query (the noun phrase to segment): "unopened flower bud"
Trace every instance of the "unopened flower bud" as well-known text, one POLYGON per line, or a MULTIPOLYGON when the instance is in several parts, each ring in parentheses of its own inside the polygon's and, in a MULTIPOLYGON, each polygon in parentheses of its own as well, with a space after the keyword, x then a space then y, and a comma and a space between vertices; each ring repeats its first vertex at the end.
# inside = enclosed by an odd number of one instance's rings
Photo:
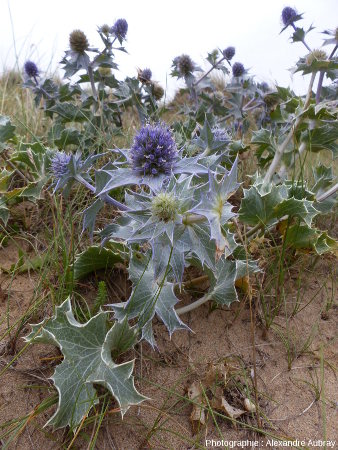
POLYGON ((98 68, 99 74, 103 77, 107 77, 111 75, 112 73, 112 71, 110 67, 100 67, 98 68))
POLYGON ((89 44, 86 36, 85 33, 80 30, 75 30, 70 33, 69 40, 70 48, 75 52, 79 53, 83 53, 89 48, 89 44))
POLYGON ((306 63, 309 67, 315 61, 324 61, 327 59, 327 55, 326 52, 320 49, 316 49, 314 50, 306 56, 306 63))
POLYGON ((161 100, 164 95, 164 90, 160 84, 158 83, 153 83, 152 86, 152 92, 155 99, 159 101, 160 100, 161 100))
POLYGON ((111 27, 107 24, 103 24, 99 29, 99 31, 103 34, 107 36, 110 34, 110 29, 111 27))
POLYGON ((177 205, 177 200, 173 194, 163 192, 165 193, 160 193, 155 197, 153 198, 151 207, 153 215, 154 216, 161 221, 167 222, 170 220, 174 220, 176 215, 177 209, 178 203, 177 205))

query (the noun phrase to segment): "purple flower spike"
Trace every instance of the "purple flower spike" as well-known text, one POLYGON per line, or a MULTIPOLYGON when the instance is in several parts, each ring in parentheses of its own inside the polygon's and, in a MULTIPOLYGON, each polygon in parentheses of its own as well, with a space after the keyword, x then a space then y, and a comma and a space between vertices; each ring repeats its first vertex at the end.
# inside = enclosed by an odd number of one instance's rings
POLYGON ((170 174, 177 157, 177 148, 171 132, 167 125, 163 123, 158 123, 156 124, 148 124, 142 127, 136 135, 130 151, 133 169, 138 173, 144 175, 150 175, 155 176, 159 174, 170 174))
POLYGON ((235 62, 232 68, 232 72, 234 77, 240 77, 244 74, 245 70, 245 69, 242 63, 238 62, 235 62))
POLYGON ((296 10, 291 7, 288 6, 284 8, 282 12, 282 20, 284 25, 287 26, 293 23, 297 16, 298 15, 296 10))
POLYGON ((38 76, 39 72, 39 71, 36 64, 34 62, 30 61, 26 61, 24 65, 24 69, 27 76, 31 78, 35 78, 38 76))
POLYGON ((121 41, 125 39, 127 34, 128 28, 128 24, 126 20, 124 19, 118 19, 113 26, 111 30, 112 33, 121 41))
POLYGON ((223 56, 229 61, 234 57, 235 53, 235 47, 231 46, 230 46, 223 50, 223 56))
POLYGON ((69 164, 71 157, 71 155, 67 155, 66 153, 58 151, 51 160, 51 170, 53 174, 54 177, 59 180, 69 172, 68 164, 69 164))

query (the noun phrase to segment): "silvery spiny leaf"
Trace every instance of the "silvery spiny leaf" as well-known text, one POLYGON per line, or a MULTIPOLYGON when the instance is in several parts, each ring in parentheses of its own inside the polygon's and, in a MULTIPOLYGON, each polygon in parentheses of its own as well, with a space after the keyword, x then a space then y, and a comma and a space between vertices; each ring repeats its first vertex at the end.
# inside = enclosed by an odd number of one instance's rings
POLYGON ((130 328, 126 322, 114 324, 108 332, 107 325, 107 312, 101 311, 84 324, 80 324, 74 316, 69 298, 57 307, 55 315, 39 324, 32 326, 32 332, 24 339, 28 342, 39 342, 57 345, 64 356, 63 360, 56 368, 52 378, 59 395, 58 406, 54 414, 47 423, 57 428, 63 427, 68 425, 72 428, 77 427, 93 406, 99 402, 94 384, 99 384, 108 389, 118 402, 123 416, 130 406, 141 403, 145 398, 136 391, 132 374, 134 361, 117 364, 112 360, 111 354, 113 350, 119 354, 124 352, 136 343, 136 330, 130 328))
POLYGON ((276 186, 271 184, 261 184, 261 180, 256 180, 256 183, 247 190, 244 190, 244 195, 239 212, 239 217, 243 222, 253 226, 260 224, 263 226, 272 225, 285 216, 294 217, 298 217, 310 226, 313 218, 320 212, 314 207, 314 203, 311 197, 311 192, 307 191, 305 186, 300 186, 291 182, 285 182, 284 184, 276 186))
MULTIPOLYGON (((317 167, 313 168, 314 184, 311 189, 311 190, 317 194, 317 196, 321 194, 327 189, 336 181, 336 177, 334 175, 332 167, 327 167, 320 163, 317 167)), ((335 196, 331 196, 323 201, 314 203, 315 208, 324 214, 330 212, 336 204, 337 200, 335 196)))
POLYGON ((191 209, 190 212, 201 215, 206 217, 209 223, 211 232, 211 238, 216 240, 217 253, 219 257, 224 252, 226 245, 226 241, 221 230, 221 226, 228 222, 235 214, 231 211, 232 205, 227 202, 228 198, 237 190, 240 185, 237 181, 237 165, 238 161, 237 157, 231 169, 227 174, 223 176, 222 180, 218 182, 214 173, 209 172, 209 188, 207 192, 202 194, 202 198, 198 205, 191 209))
POLYGON ((338 37, 337 28, 335 29, 329 30, 325 30, 321 33, 330 36, 333 38, 325 39, 323 45, 324 46, 332 44, 338 45, 338 37))
POLYGON ((218 305, 225 305, 229 306, 233 302, 238 300, 237 293, 235 287, 235 283, 237 276, 237 272, 236 261, 232 261, 222 256, 217 263, 214 271, 206 269, 210 282, 210 288, 208 294, 211 300, 215 301, 218 305))
MULTIPOLYGON (((96 184, 96 193, 99 195, 107 192, 118 187, 130 185, 144 185, 149 187, 153 192, 160 190, 165 181, 169 179, 170 175, 162 173, 154 175, 141 175, 134 171, 132 167, 118 167, 123 163, 119 160, 117 168, 111 169, 104 168, 97 170, 95 176, 99 183, 96 184), (104 178, 104 183, 99 181, 104 178)), ((202 175, 208 173, 208 168, 201 164, 198 157, 188 157, 184 158, 178 158, 172 169, 172 174, 185 174, 202 175)), ((129 156, 124 151, 124 155, 127 156, 126 164, 130 164, 129 156)))
POLYGON ((270 225, 277 221, 276 215, 274 209, 282 200, 287 198, 287 190, 285 186, 277 186, 269 184, 264 188, 260 189, 260 185, 253 185, 248 190, 244 188, 244 195, 239 212, 240 220, 247 224, 252 226, 260 224, 270 225))
POLYGON ((215 262, 216 248, 215 241, 211 239, 209 226, 207 222, 203 223, 193 223, 186 225, 180 224, 175 227, 173 241, 173 247, 167 236, 163 234, 152 241, 153 261, 155 276, 160 276, 166 269, 166 261, 168 261, 171 252, 170 266, 174 280, 181 285, 184 269, 186 265, 185 260, 193 255, 198 258, 202 269, 206 265, 213 269, 215 262))
POLYGON ((133 289, 130 297, 127 302, 110 305, 115 313, 115 317, 118 321, 129 320, 138 317, 138 326, 142 332, 142 338, 146 339, 153 347, 156 345, 152 329, 152 320, 155 314, 164 322, 170 334, 179 329, 189 329, 180 319, 177 315, 174 308, 178 301, 174 293, 174 284, 162 278, 154 279, 154 270, 150 254, 145 255, 138 253, 133 253, 130 260, 129 271, 129 277, 133 284, 133 289))

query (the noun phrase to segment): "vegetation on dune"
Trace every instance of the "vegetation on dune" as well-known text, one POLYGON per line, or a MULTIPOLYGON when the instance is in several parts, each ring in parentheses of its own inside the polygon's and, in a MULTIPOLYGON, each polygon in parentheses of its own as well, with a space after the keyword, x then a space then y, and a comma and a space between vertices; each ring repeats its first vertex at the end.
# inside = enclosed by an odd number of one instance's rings
MULTIPOLYGON (((185 86, 172 103, 166 103, 164 89, 153 78, 150 68, 139 69, 136 76, 120 81, 116 78, 118 52, 123 52, 129 25, 124 18, 98 28, 103 49, 92 48, 82 30, 74 30, 69 36, 69 47, 61 62, 65 75, 62 81, 43 77, 41 69, 32 61, 26 61, 23 68, 24 86, 19 86, 19 75, 13 71, 3 76, 0 85, 1 110, 0 123, 0 214, 2 245, 9 236, 14 242, 18 229, 16 209, 22 203, 37 204, 48 225, 39 238, 52 243, 32 258, 21 252, 19 262, 9 271, 36 271, 40 277, 34 301, 20 321, 4 333, 14 343, 29 319, 37 317, 41 302, 52 300, 53 310, 50 317, 43 316, 25 338, 25 348, 32 343, 49 343, 59 348, 62 357, 51 378, 58 393, 40 404, 41 411, 57 402, 56 410, 47 423, 55 428, 67 427, 76 434, 95 417, 95 427, 91 438, 94 446, 100 425, 108 412, 109 395, 113 396, 123 417, 131 406, 141 404, 147 398, 135 388, 131 353, 145 341, 155 350, 158 345, 153 326, 155 318, 164 323, 169 336, 181 330, 190 330, 185 314, 208 303, 211 309, 228 307, 239 300, 248 301, 252 321, 258 318, 265 336, 273 329, 285 343, 289 369, 296 357, 308 349, 309 341, 298 347, 292 343, 292 336, 276 325, 275 321, 283 306, 285 272, 304 254, 331 257, 337 253, 337 242, 321 224, 334 215, 337 185, 333 167, 337 151, 337 30, 327 32, 322 49, 311 49, 306 42, 307 31, 297 25, 304 18, 288 6, 282 12, 283 30, 291 30, 291 41, 304 45, 306 52, 292 69, 310 78, 306 96, 297 96, 288 88, 258 83, 241 62, 233 62, 236 52, 233 46, 214 50, 206 56, 211 68, 205 72, 185 53, 173 59, 171 76, 185 81, 185 86), (122 268, 128 275, 130 289, 125 298, 108 305, 106 284, 101 279, 97 297, 91 306, 79 294, 80 283, 98 270, 118 270, 122 268), (206 286, 198 297, 179 307, 183 295, 202 283, 206 286), (224 85, 218 82, 217 73, 221 74, 224 85), (325 76, 331 84, 323 86, 325 76)), ((203 390, 218 382, 217 376, 233 373, 230 366, 215 366, 211 377, 204 379, 188 395, 193 408, 192 425, 204 426, 206 410, 213 419, 222 412, 234 425, 246 416, 257 419, 255 425, 245 423, 248 430, 273 435, 263 427, 267 422, 258 395, 254 347, 253 358, 252 391, 243 383, 244 401, 242 409, 233 408, 223 396, 220 406, 215 390, 211 401, 203 390)), ((7 424, 3 435, 11 443, 32 416, 7 424)), ((298 299, 289 317, 293 317, 303 308, 298 299)), ((254 343, 256 321, 250 331, 254 343)))

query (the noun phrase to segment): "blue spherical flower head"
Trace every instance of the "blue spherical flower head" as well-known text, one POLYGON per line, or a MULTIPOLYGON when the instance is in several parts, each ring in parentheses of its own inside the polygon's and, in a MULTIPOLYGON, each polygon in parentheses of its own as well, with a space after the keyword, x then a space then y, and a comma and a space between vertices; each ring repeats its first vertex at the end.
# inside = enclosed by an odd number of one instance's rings
POLYGON ((177 158, 177 148, 171 132, 167 125, 163 123, 159 123, 155 124, 148 124, 142 127, 136 135, 130 151, 133 169, 140 174, 154 176, 161 174, 165 174, 169 175, 177 158))
POLYGON ((245 73, 245 69, 242 63, 236 61, 232 67, 232 72, 234 77, 240 77, 245 73))
POLYGON ((282 12, 282 20, 284 25, 287 26, 293 23, 297 17, 298 15, 296 10, 291 7, 288 6, 284 8, 282 12))
POLYGON ((184 76, 189 76, 194 70, 195 69, 194 64, 192 60, 189 55, 185 54, 182 54, 182 55, 174 59, 174 63, 177 64, 178 69, 181 75, 184 76))
POLYGON ((234 57, 235 53, 235 47, 231 46, 230 46, 223 50, 223 56, 229 61, 234 57))
POLYGON ((38 76, 39 72, 39 71, 36 64, 34 62, 30 61, 26 61, 24 65, 24 69, 27 76, 31 78, 35 78, 38 76))
POLYGON ((145 69, 139 71, 138 76, 139 80, 143 83, 149 83, 152 77, 152 72, 149 68, 145 68, 145 69))
POLYGON ((51 170, 54 177, 58 180, 65 176, 69 172, 69 168, 68 167, 71 157, 71 155, 67 155, 66 153, 58 151, 51 160, 51 170))
POLYGON ((124 19, 118 19, 113 26, 111 30, 112 33, 121 41, 125 39, 127 34, 128 28, 128 24, 126 20, 124 19))

